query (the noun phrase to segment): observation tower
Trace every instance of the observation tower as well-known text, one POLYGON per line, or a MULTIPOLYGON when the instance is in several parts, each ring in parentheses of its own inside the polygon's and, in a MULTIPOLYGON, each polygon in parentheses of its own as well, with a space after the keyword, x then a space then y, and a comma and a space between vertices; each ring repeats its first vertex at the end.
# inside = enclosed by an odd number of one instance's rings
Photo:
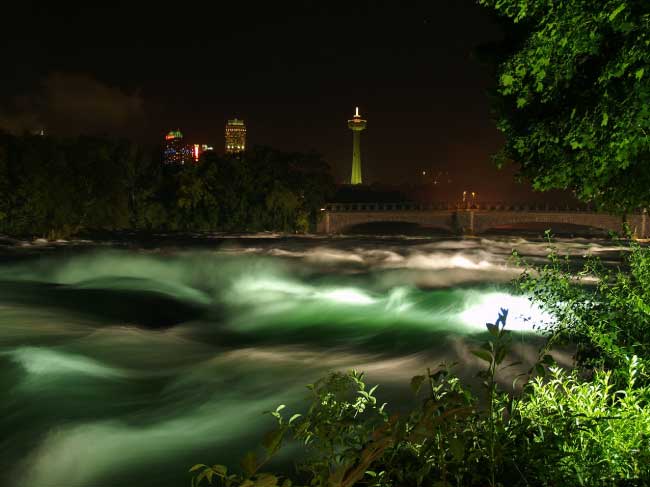
POLYGON ((355 115, 352 120, 348 120, 348 126, 353 132, 353 147, 352 166, 350 182, 353 185, 362 184, 361 157, 360 141, 361 131, 365 130, 367 126, 367 120, 361 118, 358 107, 356 107, 355 115))

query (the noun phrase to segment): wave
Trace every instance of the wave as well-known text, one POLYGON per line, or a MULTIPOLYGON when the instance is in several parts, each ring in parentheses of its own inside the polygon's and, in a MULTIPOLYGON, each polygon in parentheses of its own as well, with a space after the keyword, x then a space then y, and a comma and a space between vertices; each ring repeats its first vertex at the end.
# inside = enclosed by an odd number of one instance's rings
MULTIPOLYGON (((485 322, 494 322, 501 307, 509 309, 508 328, 516 332, 512 356, 530 366, 543 339, 534 327, 553 320, 524 296, 514 295, 506 283, 521 271, 507 262, 513 244, 533 255, 543 255, 546 243, 511 239, 363 239, 341 238, 291 239, 275 235, 228 241, 215 234, 215 245, 201 250, 154 249, 150 250, 70 249, 74 242, 57 244, 68 251, 24 249, 28 257, 0 263, 0 377, 6 391, 0 403, 0 454, 13 469, 0 472, 1 485, 134 485, 163 487, 187 483, 187 466, 201 461, 235 462, 272 422, 261 413, 283 403, 296 410, 305 403, 305 385, 332 370, 367 370, 370 382, 383 384, 379 391, 388 402, 400 404, 408 399, 408 378, 443 361, 460 363, 456 372, 469 381, 483 365, 470 351, 486 336, 485 322), (168 320, 166 326, 154 326, 157 318, 168 320)), ((577 255, 588 248, 611 250, 604 244, 565 242, 577 255)), ((560 363, 571 365, 569 350, 557 356, 560 363)), ((512 382, 510 375, 503 375, 504 386, 512 382)), ((508 374, 523 372, 513 367, 508 374)))

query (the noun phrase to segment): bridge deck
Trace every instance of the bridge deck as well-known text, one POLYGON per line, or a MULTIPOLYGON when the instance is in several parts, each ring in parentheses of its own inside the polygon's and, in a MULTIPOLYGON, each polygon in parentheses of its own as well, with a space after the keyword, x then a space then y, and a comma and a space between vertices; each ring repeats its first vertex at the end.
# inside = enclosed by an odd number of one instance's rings
MULTIPOLYGON (((376 222, 399 222, 416 224, 423 227, 437 228, 459 234, 479 234, 496 227, 518 224, 537 223, 547 223, 552 229, 552 224, 569 224, 585 226, 619 233, 623 231, 623 216, 596 212, 585 208, 578 209, 572 208, 526 207, 522 205, 484 205, 468 209, 452 208, 448 205, 422 205, 407 203, 359 203, 357 204, 332 204, 323 209, 323 216, 318 229, 321 233, 341 233, 354 226, 376 222)), ((633 233, 639 238, 650 238, 650 224, 646 210, 626 216, 625 220, 633 233)))

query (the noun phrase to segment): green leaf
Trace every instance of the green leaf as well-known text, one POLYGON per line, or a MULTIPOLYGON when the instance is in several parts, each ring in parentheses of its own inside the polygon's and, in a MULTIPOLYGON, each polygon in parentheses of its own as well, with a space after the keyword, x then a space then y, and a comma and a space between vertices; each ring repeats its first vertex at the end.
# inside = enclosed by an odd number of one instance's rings
POLYGON ((284 428, 279 428, 269 432, 265 435, 263 439, 262 444, 266 450, 269 456, 274 454, 278 449, 281 443, 285 430, 284 428))
POLYGON ((212 466, 212 470, 219 475, 223 477, 227 475, 228 470, 226 466, 218 464, 216 464, 212 466))
POLYGON ((521 109, 527 105, 527 99, 523 97, 518 97, 517 100, 517 108, 521 109))
POLYGON ((507 351, 506 347, 501 346, 497 351, 495 358, 495 361, 498 365, 502 362, 505 357, 507 351))
POLYGON ((607 113, 603 113, 603 115, 601 125, 602 126, 604 127, 608 125, 609 116, 607 113))
POLYGON ((240 464, 244 472, 245 476, 249 477, 253 475, 256 471, 258 467, 257 459, 255 452, 249 451, 242 459, 240 464))
POLYGON ((608 19, 610 22, 614 21, 619 14, 626 8, 626 4, 622 3, 609 15, 608 19))
POLYGON ((486 327, 489 332, 494 336, 498 336, 499 329, 498 325, 490 323, 486 323, 486 327))
POLYGON ((425 379, 425 375, 420 375, 412 377, 410 384, 412 390, 414 394, 418 394, 419 391, 425 379))
POLYGON ((641 80, 643 78, 645 70, 643 69, 645 68, 639 68, 635 73, 636 78, 637 80, 641 80))
POLYGON ((208 472, 212 472, 212 470, 208 468, 209 469, 204 470, 194 479, 196 485, 200 485, 204 478, 207 478, 207 474, 208 472))
POLYGON ((198 470, 202 468, 207 468, 208 466, 204 464, 197 464, 190 468, 189 472, 193 472, 198 470))
POLYGON ((489 363, 492 361, 492 355, 489 351, 482 350, 478 349, 480 350, 473 350, 470 352, 479 358, 489 363))
POLYGON ((513 84, 514 80, 513 76, 508 74, 503 74, 501 77, 501 84, 504 86, 510 86, 513 84))

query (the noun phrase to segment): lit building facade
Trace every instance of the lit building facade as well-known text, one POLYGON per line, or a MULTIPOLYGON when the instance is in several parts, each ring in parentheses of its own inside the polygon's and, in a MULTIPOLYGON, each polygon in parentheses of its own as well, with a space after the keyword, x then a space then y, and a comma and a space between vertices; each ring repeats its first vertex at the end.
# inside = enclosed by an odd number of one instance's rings
POLYGON ((353 144, 352 167, 351 171, 350 184, 355 185, 362 184, 361 155, 360 141, 361 131, 365 130, 367 126, 367 120, 361 118, 358 107, 356 107, 355 115, 352 120, 348 120, 348 126, 353 132, 353 144))
POLYGON ((163 163, 172 165, 173 164, 182 165, 191 158, 191 149, 183 143, 183 134, 179 129, 170 131, 166 134, 165 139, 163 153, 163 163))
POLYGON ((225 153, 230 154, 244 152, 246 148, 246 127, 243 120, 235 119, 228 120, 225 129, 225 153))
POLYGON ((206 144, 191 144, 191 152, 192 160, 196 163, 198 163, 202 154, 207 151, 212 151, 215 149, 211 146, 206 144))

